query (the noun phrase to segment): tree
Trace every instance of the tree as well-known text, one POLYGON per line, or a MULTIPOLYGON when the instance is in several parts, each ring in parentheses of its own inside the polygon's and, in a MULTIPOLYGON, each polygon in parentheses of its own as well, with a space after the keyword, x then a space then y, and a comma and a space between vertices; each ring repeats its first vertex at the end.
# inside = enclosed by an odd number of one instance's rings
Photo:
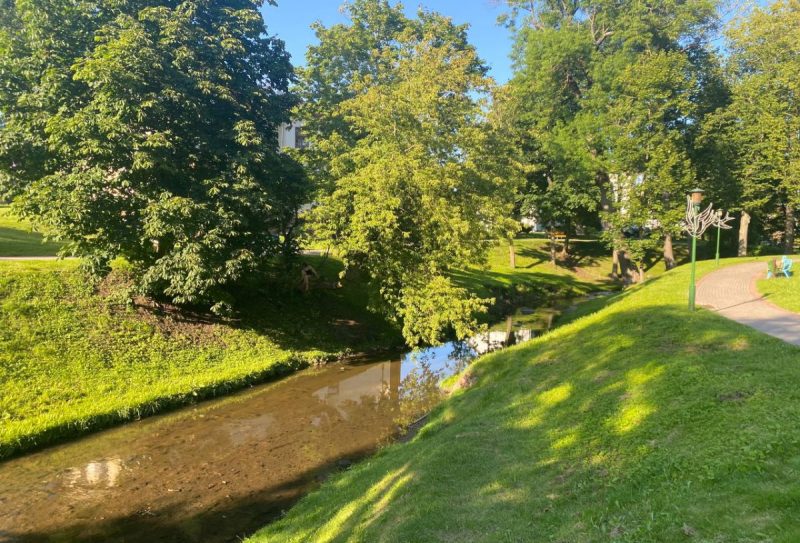
POLYGON ((0 136, 0 188, 14 198, 18 209, 55 238, 66 240, 66 251, 85 257, 95 271, 106 270, 110 259, 122 255, 136 267, 142 290, 165 295, 177 303, 225 302, 225 286, 279 253, 295 207, 308 198, 302 170, 277 149, 276 131, 297 99, 288 90, 294 74, 282 42, 267 35, 258 0, 201 0, 177 3, 124 1, 116 3, 34 0, 3 3, 1 19, 12 22, 0 29, 0 72, 4 84, 0 93, 0 109, 4 124, 0 136))
POLYGON ((556 220, 565 221, 583 211, 600 210, 602 227, 614 254, 614 273, 623 272, 625 252, 631 241, 622 233, 630 220, 660 225, 652 233, 664 240, 666 264, 672 265, 671 240, 677 231, 676 215, 682 208, 682 192, 694 178, 692 144, 697 123, 708 97, 704 86, 712 79, 703 71, 714 66, 706 45, 707 34, 715 21, 715 2, 707 0, 661 2, 656 4, 594 0, 554 1, 544 0, 535 2, 510 0, 509 19, 517 29, 516 60, 518 69, 510 85, 518 105, 520 141, 528 140, 529 161, 546 181, 528 185, 531 203, 546 215, 549 208, 566 215, 556 220), (642 186, 625 193, 625 198, 641 197, 650 201, 646 206, 621 201, 617 180, 638 178, 642 186), (648 213, 648 217, 635 218, 629 213, 634 206, 648 213))
MULTIPOLYGON (((749 223, 750 215, 761 214, 762 218, 772 209, 781 209, 784 218, 783 239, 785 252, 793 253, 796 223, 796 211, 800 202, 800 60, 800 3, 791 1, 777 1, 765 9, 757 8, 747 18, 740 20, 732 26, 729 32, 731 51, 732 101, 728 109, 719 113, 715 121, 725 138, 731 142, 742 199, 743 221, 745 225, 749 223)), ((746 246, 746 227, 743 233, 746 246)))
POLYGON ((462 338, 476 328, 475 315, 487 304, 450 279, 452 270, 485 261, 488 240, 514 227, 507 219, 511 211, 510 190, 495 169, 498 161, 492 151, 496 145, 485 117, 486 100, 491 84, 473 47, 467 43, 466 29, 437 14, 421 12, 416 20, 404 17, 401 7, 374 0, 357 0, 348 6, 351 24, 317 29, 321 45, 310 49, 302 83, 306 103, 301 110, 310 139, 309 165, 320 188, 319 204, 312 216, 313 233, 333 245, 348 267, 363 270, 382 295, 376 305, 403 324, 403 332, 408 344, 436 343, 449 331, 462 338))

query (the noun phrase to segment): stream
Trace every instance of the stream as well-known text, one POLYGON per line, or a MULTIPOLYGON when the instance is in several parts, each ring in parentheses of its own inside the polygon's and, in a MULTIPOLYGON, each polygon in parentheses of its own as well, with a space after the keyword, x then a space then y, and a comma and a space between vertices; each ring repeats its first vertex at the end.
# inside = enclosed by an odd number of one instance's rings
POLYGON ((477 355, 512 343, 525 341, 548 329, 559 310, 555 307, 520 311, 476 338, 394 356, 304 370, 274 383, 257 386, 231 395, 117 427, 0 463, 0 542, 74 542, 177 543, 238 541, 276 518, 335 471, 343 469, 397 438, 402 428, 424 415, 442 399, 441 380, 463 369, 477 355))

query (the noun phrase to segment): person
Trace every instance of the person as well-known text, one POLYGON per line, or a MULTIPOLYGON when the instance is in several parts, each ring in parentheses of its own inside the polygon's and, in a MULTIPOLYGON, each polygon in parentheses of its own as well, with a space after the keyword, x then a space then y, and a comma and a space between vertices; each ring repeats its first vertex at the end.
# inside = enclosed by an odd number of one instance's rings
POLYGON ((301 283, 303 292, 308 292, 310 289, 310 282, 312 277, 316 278, 320 277, 316 271, 310 264, 306 262, 303 265, 301 269, 301 283))

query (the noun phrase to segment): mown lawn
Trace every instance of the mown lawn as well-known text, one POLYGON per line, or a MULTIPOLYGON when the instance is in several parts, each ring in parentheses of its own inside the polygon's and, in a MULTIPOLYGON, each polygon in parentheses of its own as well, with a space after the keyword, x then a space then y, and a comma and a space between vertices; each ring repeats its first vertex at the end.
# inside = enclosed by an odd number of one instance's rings
MULTIPOLYGON (((549 242, 543 235, 537 234, 515 239, 516 259, 516 268, 510 268, 508 244, 502 241, 490 249, 487 268, 475 267, 454 274, 460 283, 484 295, 493 295, 493 289, 524 288, 536 289, 557 296, 577 296, 599 290, 617 290, 620 284, 610 280, 609 275, 612 269, 611 253, 603 242, 591 239, 573 239, 570 243, 570 258, 566 261, 559 260, 555 266, 550 262, 549 242)), ((648 258, 645 267, 646 278, 651 279, 661 276, 666 270, 660 253, 652 253, 648 258)), ((674 252, 678 263, 687 262, 688 254, 685 241, 675 241, 674 252)), ((699 258, 708 258, 708 249, 702 241, 699 245, 699 258)))
MULTIPOLYGON (((413 440, 389 448, 333 478, 304 499, 283 518, 252 537, 249 542, 525 542, 529 541, 574 542, 800 542, 800 387, 800 349, 703 310, 690 314, 685 308, 689 270, 683 266, 614 299, 608 306, 527 344, 481 358, 471 369, 476 384, 443 403, 413 440)), ((700 274, 716 269, 713 261, 699 263, 700 274)))
MULTIPOLYGON (((165 307, 128 308, 119 298, 120 285, 100 285, 98 290, 78 271, 76 261, 0 261, 0 457, 94 429, 214 395, 302 367, 317 360, 340 356, 348 351, 390 347, 400 343, 398 331, 366 310, 365 293, 355 288, 317 290, 305 295, 288 286, 266 285, 248 292, 238 305, 242 313, 233 321, 216 321, 203 314, 177 313, 165 307)), ((319 263, 320 273, 334 278, 336 262, 319 263)))
POLYGON ((782 275, 771 279, 762 279, 757 282, 758 291, 765 296, 766 300, 774 304, 794 312, 800 313, 800 280, 797 276, 797 270, 788 279, 782 275))
POLYGON ((57 254, 60 248, 60 244, 52 242, 43 243, 42 235, 32 230, 31 226, 15 217, 8 206, 0 205, 0 257, 35 256, 53 256, 57 254))

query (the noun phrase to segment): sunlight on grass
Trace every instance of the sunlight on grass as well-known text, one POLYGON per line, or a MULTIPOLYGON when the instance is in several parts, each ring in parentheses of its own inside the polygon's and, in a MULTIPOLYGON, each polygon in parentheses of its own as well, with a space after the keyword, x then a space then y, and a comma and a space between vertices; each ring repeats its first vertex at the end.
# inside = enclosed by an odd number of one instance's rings
POLYGON ((569 383, 565 383, 540 394, 537 398, 538 401, 543 408, 549 408, 568 399, 571 395, 572 391, 572 385, 569 383))
POLYGON ((757 289, 765 298, 769 302, 783 308, 796 313, 800 313, 800 280, 795 272, 790 278, 778 277, 770 279, 762 279, 757 282, 757 289))

